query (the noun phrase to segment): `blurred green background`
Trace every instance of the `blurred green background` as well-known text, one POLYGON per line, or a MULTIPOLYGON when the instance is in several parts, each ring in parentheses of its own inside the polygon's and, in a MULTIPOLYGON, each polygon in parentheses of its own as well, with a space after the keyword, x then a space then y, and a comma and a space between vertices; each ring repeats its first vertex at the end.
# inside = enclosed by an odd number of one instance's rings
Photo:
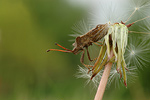
MULTIPOLYGON (((1 0, 0 3, 0 100, 93 100, 96 90, 92 86, 88 85, 85 86, 85 79, 78 79, 75 77, 78 67, 77 65, 80 65, 80 55, 74 56, 76 55, 57 52, 51 52, 47 53, 46 50, 52 48, 60 48, 55 46, 55 42, 62 44, 65 47, 72 49, 72 42, 68 42, 72 38, 68 35, 73 33, 71 29, 74 23, 81 19, 85 16, 85 10, 78 7, 73 6, 69 5, 66 1, 60 0, 1 0)), ((120 88, 115 88, 113 83, 106 91, 104 96, 104 100, 128 100, 126 99, 135 100, 150 100, 150 68, 148 67, 140 71, 139 75, 136 81, 132 84, 128 84, 128 88, 123 87, 125 86, 120 86, 120 88)))

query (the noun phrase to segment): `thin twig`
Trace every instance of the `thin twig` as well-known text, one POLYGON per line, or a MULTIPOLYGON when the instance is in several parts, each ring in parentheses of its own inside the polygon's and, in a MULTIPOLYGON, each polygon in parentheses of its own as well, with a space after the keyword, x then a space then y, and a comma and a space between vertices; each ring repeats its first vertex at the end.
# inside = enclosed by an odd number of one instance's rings
MULTIPOLYGON (((95 96, 95 99, 93 100, 102 100, 104 92, 105 92, 105 90, 107 83, 110 72, 112 65, 112 64, 110 61, 105 67, 101 80, 99 86, 97 90, 97 92, 95 96)), ((113 50, 111 50, 110 56, 109 60, 112 56, 113 58, 113 50)))

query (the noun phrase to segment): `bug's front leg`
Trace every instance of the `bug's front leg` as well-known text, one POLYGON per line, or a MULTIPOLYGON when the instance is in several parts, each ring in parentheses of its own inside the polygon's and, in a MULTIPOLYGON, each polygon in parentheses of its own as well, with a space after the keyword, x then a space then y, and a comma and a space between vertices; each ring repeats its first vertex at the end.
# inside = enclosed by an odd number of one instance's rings
POLYGON ((92 42, 96 45, 99 46, 103 46, 103 44, 101 44, 101 45, 95 42, 92 42))
POLYGON ((97 43, 99 43, 103 44, 103 42, 101 41, 97 41, 97 43))
POLYGON ((103 46, 103 42, 100 41, 97 41, 98 42, 90 41, 91 43, 94 43, 95 45, 97 45, 97 46, 103 46), (97 43, 100 43, 100 44, 97 43), (101 45, 100 45, 101 44, 101 45))

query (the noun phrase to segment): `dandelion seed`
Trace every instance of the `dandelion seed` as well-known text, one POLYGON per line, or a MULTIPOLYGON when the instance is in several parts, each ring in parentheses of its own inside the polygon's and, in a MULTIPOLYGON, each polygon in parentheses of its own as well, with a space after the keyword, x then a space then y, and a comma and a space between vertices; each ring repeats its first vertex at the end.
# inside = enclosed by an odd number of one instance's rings
POLYGON ((129 1, 128 6, 129 11, 132 11, 134 8, 136 11, 135 15, 134 13, 134 18, 131 19, 134 20, 140 19, 146 16, 149 16, 150 15, 149 11, 150 7, 149 4, 150 6, 150 1, 148 0, 137 0, 139 1, 135 0, 129 0, 128 3, 129 1))
MULTIPOLYGON (((101 0, 96 3, 100 5, 94 7, 92 8, 94 9, 90 10, 89 17, 90 24, 94 26, 100 23, 106 23, 110 22, 113 23, 120 22, 127 18, 128 17, 124 15, 125 11, 125 5, 123 5, 127 3, 123 1, 113 0, 114 1, 110 0, 101 0), (117 9, 119 8, 121 7, 121 9, 117 9)), ((128 13, 125 14, 128 15, 128 13)))
POLYGON ((148 41, 142 40, 141 38, 135 37, 131 37, 133 38, 129 38, 129 43, 126 50, 125 56, 126 62, 130 64, 130 66, 135 66, 142 69, 142 67, 147 65, 147 62, 149 62, 149 57, 150 59, 149 54, 150 54, 149 49, 148 41), (135 38, 139 40, 137 41, 135 41, 135 38))
POLYGON ((85 34, 91 30, 92 29, 89 25, 87 20, 83 19, 79 21, 80 22, 75 23, 73 27, 72 28, 74 34, 79 34, 79 36, 85 34))
POLYGON ((144 40, 149 41, 150 37, 150 21, 149 23, 150 20, 146 20, 145 22, 144 20, 144 24, 139 25, 139 30, 141 31, 140 34, 141 32, 141 37, 140 38, 144 40))
POLYGON ((79 66, 78 71, 76 75, 77 78, 82 78, 87 79, 86 84, 84 85, 91 84, 93 85, 91 86, 95 86, 96 89, 102 76, 102 72, 104 71, 102 71, 99 73, 98 74, 96 77, 94 77, 92 81, 90 80, 92 73, 90 73, 92 72, 88 73, 89 70, 87 68, 79 66))

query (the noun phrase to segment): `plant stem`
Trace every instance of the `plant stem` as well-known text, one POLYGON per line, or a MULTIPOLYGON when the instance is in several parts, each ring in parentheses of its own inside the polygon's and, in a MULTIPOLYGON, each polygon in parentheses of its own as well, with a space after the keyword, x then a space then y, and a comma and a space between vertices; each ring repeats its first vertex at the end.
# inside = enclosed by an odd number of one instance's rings
MULTIPOLYGON (((93 100, 102 100, 104 92, 105 92, 105 90, 107 83, 110 72, 112 66, 112 62, 109 62, 105 67, 102 77, 100 81, 99 88, 98 86, 97 92, 95 96, 95 99, 93 100)), ((113 50, 111 50, 110 56, 109 60, 112 56, 113 58, 113 50)))

